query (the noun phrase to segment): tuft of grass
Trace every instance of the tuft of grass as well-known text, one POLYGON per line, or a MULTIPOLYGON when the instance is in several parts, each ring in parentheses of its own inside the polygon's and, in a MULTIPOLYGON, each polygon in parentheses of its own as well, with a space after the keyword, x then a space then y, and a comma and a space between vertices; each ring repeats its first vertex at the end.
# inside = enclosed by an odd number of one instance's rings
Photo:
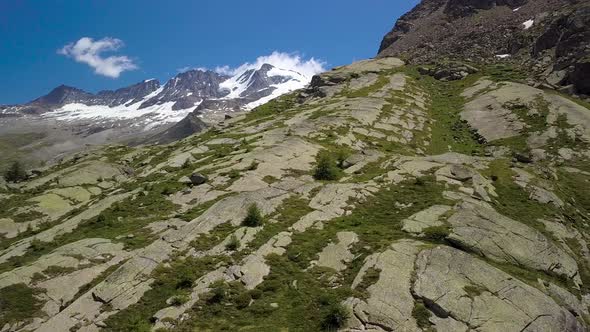
POLYGON ((474 298, 481 295, 486 289, 480 286, 476 285, 467 285, 463 287, 463 290, 467 293, 469 297, 473 299, 474 298))
POLYGON ((247 170, 252 171, 257 169, 259 164, 259 163, 255 161, 251 161, 253 162, 248 166, 247 170))
POLYGON ((423 230, 423 233, 426 239, 434 242, 438 242, 443 241, 450 235, 451 231, 451 229, 447 226, 432 226, 423 230))
POLYGON ((240 242, 236 235, 232 235, 229 240, 230 241, 226 244, 225 248, 230 251, 234 251, 238 249, 240 246, 240 242))
POLYGON ((367 289, 372 285, 376 283, 379 279, 380 273, 381 271, 372 267, 366 271, 361 282, 357 285, 356 289, 360 294, 358 295, 362 298, 367 299, 369 296, 367 289))
POLYGON ((431 313, 426 307, 422 301, 416 301, 414 305, 414 307, 412 311, 412 315, 416 320, 417 324, 420 328, 425 329, 430 328, 431 324, 429 320, 431 316, 431 313))
POLYGON ((267 175, 261 179, 268 184, 272 184, 277 182, 280 181, 280 180, 275 177, 270 175, 267 175))
POLYGON ((52 266, 50 266, 42 272, 42 273, 51 278, 62 275, 68 274, 73 272, 77 270, 76 268, 70 267, 52 266))

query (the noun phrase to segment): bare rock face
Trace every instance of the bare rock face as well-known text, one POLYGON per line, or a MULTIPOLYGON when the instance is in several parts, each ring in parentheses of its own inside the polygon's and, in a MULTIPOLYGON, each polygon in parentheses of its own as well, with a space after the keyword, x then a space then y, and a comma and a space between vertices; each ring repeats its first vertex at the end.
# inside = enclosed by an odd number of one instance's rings
POLYGON ((579 283, 578 268, 576 261, 563 250, 539 232, 532 228, 502 215, 491 209, 464 203, 455 214, 449 218, 448 223, 452 226, 452 231, 448 238, 452 242, 465 249, 499 262, 508 262, 516 265, 525 266, 530 269, 560 275, 579 283))
POLYGON ((458 250, 448 247, 441 246, 422 251, 416 261, 416 279, 413 290, 416 296, 422 299, 440 317, 451 317, 479 330, 486 331, 584 331, 585 329, 571 313, 540 291, 481 261, 458 250))
POLYGON ((475 14, 479 10, 489 10, 495 7, 500 6, 507 6, 513 9, 523 5, 529 1, 527 0, 449 0, 444 10, 444 12, 453 16, 457 16, 461 17, 475 14))
POLYGON ((404 55, 413 63, 425 63, 446 58, 456 60, 462 59, 480 63, 499 62, 510 62, 523 67, 537 79, 543 82, 551 76, 561 76, 558 80, 548 80, 557 86, 573 86, 567 91, 580 94, 590 94, 587 78, 589 50, 586 46, 590 37, 590 7, 587 1, 565 0, 541 0, 537 1, 515 0, 424 0, 411 11, 399 19, 392 30, 384 38, 378 52, 379 57, 404 55))

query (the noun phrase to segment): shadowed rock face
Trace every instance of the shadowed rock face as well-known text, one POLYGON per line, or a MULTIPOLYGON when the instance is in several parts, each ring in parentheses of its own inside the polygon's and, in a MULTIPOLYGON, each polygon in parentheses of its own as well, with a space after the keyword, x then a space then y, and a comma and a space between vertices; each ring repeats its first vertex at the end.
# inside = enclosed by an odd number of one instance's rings
POLYGON ((471 15, 475 13, 479 10, 488 10, 498 6, 507 6, 511 8, 516 8, 523 5, 529 1, 527 0, 449 0, 446 5, 445 12, 453 16, 464 16, 471 15))
POLYGON ((464 60, 482 63, 497 62, 510 62, 523 67, 539 82, 560 86, 573 85, 570 91, 580 94, 590 94, 587 81, 582 78, 588 71, 587 66, 590 50, 586 46, 590 37, 590 5, 587 1, 573 0, 424 0, 411 11, 399 19, 392 30, 383 39, 378 52, 379 57, 403 55, 415 63, 425 63, 447 57, 456 60, 464 60), (501 59, 496 55, 505 55, 501 59))
POLYGON ((77 88, 62 85, 54 89, 48 94, 36 99, 25 105, 25 110, 35 110, 35 114, 50 111, 63 105, 71 103, 80 103, 88 105, 99 105, 116 106, 124 104, 131 104, 157 90, 161 86, 157 80, 148 80, 130 86, 115 90, 107 90, 101 91, 96 94, 89 93, 77 88))

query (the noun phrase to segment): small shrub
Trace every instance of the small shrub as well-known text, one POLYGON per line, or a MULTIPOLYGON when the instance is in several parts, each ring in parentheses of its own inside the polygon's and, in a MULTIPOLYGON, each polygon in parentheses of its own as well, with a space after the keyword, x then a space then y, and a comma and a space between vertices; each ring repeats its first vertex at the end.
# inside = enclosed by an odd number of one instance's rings
POLYGON ((182 163, 182 168, 185 169, 186 169, 190 168, 192 164, 190 160, 190 159, 187 158, 183 164, 182 163))
POLYGON ((192 288, 193 282, 191 276, 186 273, 181 273, 180 277, 179 275, 178 278, 178 279, 175 285, 176 289, 187 289, 192 288))
POLYGON ((273 279, 269 280, 267 280, 261 285, 261 289, 263 292, 274 293, 280 289, 281 289, 282 285, 282 284, 279 280, 273 279))
POLYGON ((263 221, 263 218, 260 210, 256 204, 253 204, 248 207, 247 215, 244 219, 242 224, 245 226, 250 227, 256 227, 261 225, 263 221))
POLYGON ((167 196, 173 194, 175 192, 173 188, 169 186, 165 186, 161 191, 160 193, 165 196, 167 196))
POLYGON ((263 292, 259 289, 255 288, 257 289, 253 289, 250 291, 250 295, 252 299, 259 299, 263 296, 263 292))
POLYGON ((212 304, 220 303, 222 301, 226 298, 226 287, 224 283, 222 282, 217 282, 212 285, 213 286, 211 290, 207 299, 207 303, 212 304))
POLYGON ((242 292, 244 293, 240 293, 236 298, 235 301, 237 308, 241 309, 249 306, 251 301, 251 297, 249 293, 247 292, 242 292))
POLYGON ((314 178, 317 180, 323 180, 332 181, 337 180, 340 176, 340 169, 336 165, 336 163, 332 156, 326 152, 320 152, 317 157, 317 163, 316 167, 314 171, 314 178))
POLYGON ((238 170, 234 169, 225 174, 231 179, 235 179, 239 177, 240 177, 240 172, 238 170))
POLYGON ((188 301, 188 297, 185 295, 179 295, 175 296, 170 299, 170 304, 174 306, 179 306, 187 302, 188 301))
POLYGON ((252 161, 252 162, 248 168, 248 170, 253 171, 251 170, 256 170, 258 167, 259 163, 255 161, 252 161))
POLYGON ((322 328, 325 330, 336 330, 344 326, 346 321, 350 315, 348 310, 343 305, 338 303, 339 304, 334 304, 330 305, 322 321, 322 328))
POLYGON ((416 302, 412 311, 412 315, 416 320, 418 326, 424 329, 428 328, 431 325, 429 320, 431 316, 431 315, 430 311, 426 308, 424 304, 420 302, 416 302))
POLYGON ((42 251, 47 248, 47 244, 38 239, 33 239, 30 244, 30 249, 33 251, 42 251))
POLYGON ((234 251, 238 249, 240 246, 240 242, 236 235, 232 235, 229 240, 230 241, 226 244, 225 248, 230 251, 234 251))
POLYGON ((24 167, 20 161, 14 161, 4 175, 5 179, 9 182, 16 182, 14 183, 20 182, 26 179, 27 177, 24 167))

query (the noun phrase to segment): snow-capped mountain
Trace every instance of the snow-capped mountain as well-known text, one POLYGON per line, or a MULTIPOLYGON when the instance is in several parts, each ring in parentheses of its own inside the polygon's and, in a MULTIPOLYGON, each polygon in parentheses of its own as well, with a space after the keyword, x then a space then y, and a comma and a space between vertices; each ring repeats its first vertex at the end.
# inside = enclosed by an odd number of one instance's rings
MULTIPOLYGON (((163 85, 157 80, 149 79, 124 88, 91 93, 74 87, 62 85, 54 89, 47 94, 28 103, 19 105, 0 105, 0 136, 7 134, 40 133, 45 137, 34 144, 39 146, 30 160, 49 160, 58 159, 68 154, 91 146, 114 143, 166 143, 186 137, 207 127, 207 124, 218 122, 235 112, 247 111, 283 94, 306 86, 321 65, 296 67, 284 60, 279 53, 266 57, 259 58, 255 64, 245 64, 236 69, 221 72, 195 69, 178 74, 163 85), (285 68, 301 69, 303 73, 285 68), (261 60, 269 59, 274 65, 261 60)), ((295 65, 301 64, 297 57, 295 65)))
POLYGON ((121 120, 136 120, 133 125, 150 128, 173 122, 178 122, 193 111, 198 111, 200 116, 206 120, 211 116, 238 111, 249 110, 283 94, 304 87, 312 78, 295 71, 278 68, 266 62, 257 68, 244 68, 230 75, 221 74, 214 71, 197 69, 180 73, 161 86, 157 80, 146 80, 131 86, 112 91, 108 90, 93 94, 76 88, 63 85, 56 88, 48 94, 23 105, 9 107, 1 112, 8 113, 36 115, 61 121, 92 119, 98 122, 105 123, 121 120), (205 108, 196 109, 203 101, 207 101, 205 108))

